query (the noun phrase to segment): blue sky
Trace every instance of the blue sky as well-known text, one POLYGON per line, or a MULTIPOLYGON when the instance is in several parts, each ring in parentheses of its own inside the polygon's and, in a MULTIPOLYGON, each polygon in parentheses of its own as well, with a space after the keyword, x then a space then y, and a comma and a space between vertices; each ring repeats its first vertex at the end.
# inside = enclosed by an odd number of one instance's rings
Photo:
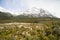
POLYGON ((19 10, 23 11, 29 9, 33 7, 43 8, 49 11, 53 14, 57 16, 58 17, 60 17, 60 0, 0 0, 0 6, 11 11, 19 11, 19 10))

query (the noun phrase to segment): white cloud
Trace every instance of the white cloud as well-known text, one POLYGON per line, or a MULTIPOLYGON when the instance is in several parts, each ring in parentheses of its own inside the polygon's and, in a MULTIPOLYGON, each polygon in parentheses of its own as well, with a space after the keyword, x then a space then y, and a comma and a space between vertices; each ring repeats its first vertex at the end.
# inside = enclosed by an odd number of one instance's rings
POLYGON ((6 9, 0 6, 0 11, 4 12, 8 12, 13 13, 13 12, 6 9))

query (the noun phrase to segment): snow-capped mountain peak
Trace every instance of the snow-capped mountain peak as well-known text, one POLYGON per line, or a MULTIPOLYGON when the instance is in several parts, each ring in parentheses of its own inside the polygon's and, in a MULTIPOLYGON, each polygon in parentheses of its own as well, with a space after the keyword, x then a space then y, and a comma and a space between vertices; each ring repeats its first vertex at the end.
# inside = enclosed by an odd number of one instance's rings
MULTIPOLYGON (((37 8, 33 7, 33 8, 26 10, 24 13, 27 15, 35 17, 55 17, 51 14, 53 13, 50 13, 50 12, 46 10, 41 8, 37 8)), ((23 15, 24 15, 24 14, 23 13, 23 15)))
POLYGON ((35 7, 34 7, 30 9, 27 9, 25 12, 25 13, 29 14, 33 13, 32 14, 36 13, 34 14, 39 13, 39 9, 35 7))

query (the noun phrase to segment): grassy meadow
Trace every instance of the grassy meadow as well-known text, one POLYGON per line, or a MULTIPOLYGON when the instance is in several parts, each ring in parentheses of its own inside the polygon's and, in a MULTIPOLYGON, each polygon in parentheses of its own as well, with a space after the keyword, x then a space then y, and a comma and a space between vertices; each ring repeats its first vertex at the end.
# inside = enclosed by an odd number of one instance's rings
POLYGON ((43 19, 45 20, 39 19, 27 19, 29 20, 25 19, 20 19, 22 20, 0 20, 0 40, 60 40, 60 19, 49 19, 47 20, 43 19))

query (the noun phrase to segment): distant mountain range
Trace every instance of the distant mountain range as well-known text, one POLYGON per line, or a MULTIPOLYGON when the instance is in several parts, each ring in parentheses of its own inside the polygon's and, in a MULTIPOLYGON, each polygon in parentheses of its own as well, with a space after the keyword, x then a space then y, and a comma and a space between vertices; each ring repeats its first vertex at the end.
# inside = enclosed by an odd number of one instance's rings
POLYGON ((27 18, 38 18, 45 17, 43 18, 47 17, 52 18, 57 18, 49 12, 43 9, 33 8, 27 10, 21 14, 20 14, 16 16, 15 16, 10 13, 13 13, 5 9, 0 7, 0 20, 3 19, 14 19, 27 18))

